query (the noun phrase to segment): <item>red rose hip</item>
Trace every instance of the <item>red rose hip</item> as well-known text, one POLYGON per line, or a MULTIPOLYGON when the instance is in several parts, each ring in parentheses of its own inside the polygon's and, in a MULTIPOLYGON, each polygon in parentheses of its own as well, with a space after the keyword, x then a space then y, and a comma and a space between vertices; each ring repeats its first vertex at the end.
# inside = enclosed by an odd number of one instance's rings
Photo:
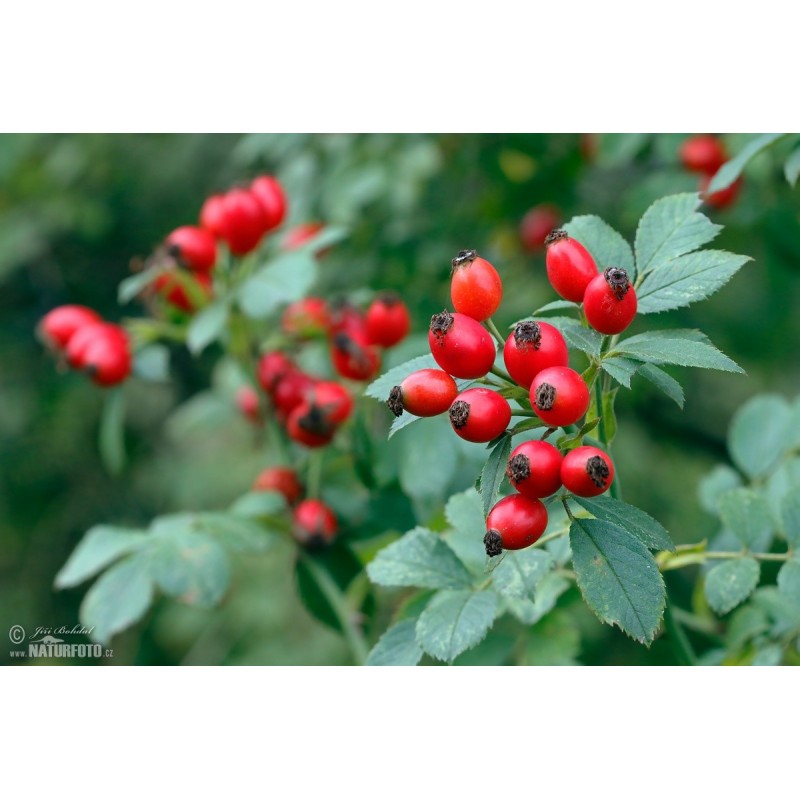
POLYGON ((742 186, 742 177, 738 178, 736 181, 726 188, 710 194, 706 193, 711 180, 711 176, 703 176, 700 181, 699 189, 703 200, 708 205, 714 208, 723 209, 733 204, 738 197, 742 186))
POLYGON ((525 497, 534 498, 549 497, 562 486, 561 475, 562 454, 555 446, 547 442, 534 440, 522 443, 511 452, 506 472, 512 486, 525 497))
POLYGON ((517 494, 502 498, 490 511, 486 522, 487 530, 484 540, 487 555, 491 557, 498 555, 504 550, 517 550, 525 548, 535 543, 545 531, 548 521, 547 511, 542 501, 517 494))
POLYGON ((478 321, 486 320, 498 309, 502 298, 502 280, 493 265, 479 257, 476 250, 463 250, 452 260, 451 295, 453 305, 456 311, 478 321))
POLYGON ((590 446, 581 446, 571 451, 565 455, 561 468, 561 477, 563 485, 573 494, 584 497, 596 496, 605 492, 612 484, 614 477, 614 469, 613 462, 607 454, 598 448, 590 446))
POLYGON ((292 534, 297 543, 310 549, 323 547, 332 543, 336 536, 338 526, 335 516, 330 508, 320 500, 308 499, 301 502, 296 508, 293 515, 292 534))
POLYGON ((281 323, 283 329, 286 333, 301 339, 308 339, 325 334, 330 330, 331 321, 326 301, 321 298, 309 297, 291 304, 283 312, 281 323))
POLYGON ((587 287, 583 302, 585 315, 590 325, 599 332, 608 335, 621 333, 631 324, 637 312, 637 298, 635 290, 624 269, 609 267, 603 273, 592 280, 587 287))
POLYGON ((261 204, 251 192, 241 189, 234 189, 226 194, 223 200, 222 211, 224 215, 223 236, 233 254, 239 256, 247 254, 256 248, 260 242, 265 232, 267 222, 261 204))
POLYGON ((212 233, 200 227, 188 226, 183 226, 172 232, 165 241, 168 251, 183 267, 202 272, 207 272, 213 269, 216 261, 216 241, 212 233))
POLYGON ((42 318, 37 327, 37 334, 44 344, 52 349, 61 350, 67 346, 72 336, 80 329, 88 325, 99 323, 101 319, 100 315, 90 308, 78 305, 63 305, 52 310, 42 318))
POLYGON ((395 416, 400 416, 405 410, 414 415, 422 417, 430 417, 443 413, 449 409, 458 394, 458 388, 453 378, 442 370, 424 369, 413 373, 403 380, 400 385, 393 387, 387 400, 387 404, 395 416))
POLYGON ((483 326, 474 319, 463 314, 444 311, 432 317, 428 338, 431 352, 438 365, 446 372, 458 378, 476 378, 484 376, 494 364, 496 349, 493 339, 483 326))
POLYGON ((378 351, 363 333, 352 330, 337 333, 333 338, 331 345, 331 359, 335 370, 340 376, 358 381, 368 380, 375 376, 380 368, 381 359, 378 351))
POLYGON ((524 321, 517 324, 505 344, 503 354, 505 366, 514 381, 528 390, 536 375, 544 369, 555 366, 568 366, 569 356, 567 345, 561 333, 553 326, 544 322, 524 321))
POLYGON ((448 411, 451 425, 458 436, 470 442, 488 442, 502 434, 507 428, 511 418, 511 409, 508 401, 496 392, 483 388, 471 388, 458 395, 448 411))
POLYGON ((727 151, 722 141, 716 137, 706 134, 698 134, 690 137, 683 142, 680 148, 680 157, 684 167, 688 170, 709 175, 715 174, 727 159, 727 151))
POLYGON ((342 384, 331 381, 319 381, 309 393, 309 402, 318 409, 331 424, 338 425, 344 423, 349 417, 352 412, 354 404, 351 394, 342 384))
POLYGON ((287 433, 293 440, 310 448, 322 447, 330 443, 336 431, 336 427, 320 408, 305 400, 295 407, 289 414, 286 425, 287 433))
POLYGON ((520 238, 524 249, 529 252, 535 252, 542 249, 548 235, 558 226, 560 219, 558 210, 552 206, 546 204, 542 204, 531 209, 523 218, 520 224, 520 238))
POLYGON ((254 491, 276 491, 283 495, 289 505, 294 505, 299 499, 302 493, 302 487, 295 471, 287 467, 270 467, 263 470, 257 477, 252 487, 254 491))
POLYGON ((539 372, 530 387, 530 400, 536 415, 551 427, 559 427, 575 423, 585 414, 589 407, 590 399, 588 388, 579 373, 567 367, 552 367, 539 372))
POLYGON ((365 316, 366 336, 373 344, 388 348, 396 345, 406 337, 410 329, 411 323, 409 312, 407 307, 397 294, 388 292, 378 297, 370 306, 365 316))
POLYGON ((578 303, 582 301, 587 285, 597 274, 597 267, 593 258, 586 248, 574 239, 570 238, 565 230, 555 230, 548 235, 545 242, 547 248, 546 259, 546 266, 548 278, 555 291, 563 298, 578 303))
POLYGON ((274 176, 262 176, 255 179, 250 186, 251 192, 261 206, 264 217, 264 232, 269 232, 280 226, 286 216, 287 208, 287 200, 282 185, 274 176))

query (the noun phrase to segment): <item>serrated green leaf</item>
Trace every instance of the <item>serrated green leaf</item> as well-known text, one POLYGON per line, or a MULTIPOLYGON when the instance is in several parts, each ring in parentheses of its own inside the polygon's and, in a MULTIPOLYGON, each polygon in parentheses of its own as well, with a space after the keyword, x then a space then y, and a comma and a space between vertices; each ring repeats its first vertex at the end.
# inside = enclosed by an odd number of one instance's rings
POLYGON ((732 420, 728 436, 728 449, 735 464, 747 475, 752 478, 765 476, 778 463, 786 451, 790 438, 789 431, 791 416, 790 406, 784 398, 777 395, 759 395, 751 399, 738 409, 732 420))
POLYGON ((211 343, 218 339, 225 329, 229 314, 229 307, 227 301, 222 300, 211 303, 194 316, 187 331, 186 344, 191 353, 196 355, 200 353, 211 343))
POLYGON ((800 175, 800 148, 796 148, 787 159, 784 166, 784 173, 787 180, 791 187, 794 188, 800 175))
POLYGON ((165 271, 163 267, 156 267, 142 271, 130 276, 122 281, 118 287, 117 298, 120 305, 124 305, 136 297, 160 275, 165 271))
POLYGON ((510 435, 504 435, 492 450, 481 472, 481 496, 484 512, 487 516, 494 504, 500 487, 504 479, 509 457, 511 450, 511 439, 510 435))
POLYGON ((523 432, 539 428, 546 427, 546 424, 537 418, 524 418, 515 424, 509 429, 509 433, 513 436, 523 432))
POLYGON ((790 492, 782 499, 780 507, 780 514, 782 530, 787 541, 790 547, 800 549, 800 493, 796 492, 790 492))
POLYGON ((521 622, 526 625, 533 625, 552 611, 561 595, 570 588, 571 584, 568 579, 554 572, 549 572, 543 576, 537 585, 534 600, 524 599, 505 598, 505 604, 510 612, 521 622))
POLYGON ((413 586, 423 588, 446 589, 457 589, 469 586, 471 582, 470 574, 455 554, 443 540, 430 530, 418 527, 410 531, 398 540, 380 551, 375 558, 367 567, 367 572, 371 580, 378 584, 388 586, 413 586))
POLYGON ((533 312, 532 313, 532 317, 534 317, 547 314, 554 311, 571 310, 576 310, 580 307, 577 303, 565 300, 557 300, 548 303, 540 307, 533 312))
POLYGON ((713 223, 697 210, 702 202, 697 193, 685 193, 668 196, 660 199, 651 205, 642 217, 637 228, 635 245, 636 259, 639 281, 650 272, 660 268, 679 256, 693 252, 717 236, 722 227, 713 223))
POLYGON ((216 605, 222 598, 230 582, 230 568, 227 556, 221 545, 208 535, 186 529, 172 530, 169 534, 155 538, 148 548, 150 575, 162 591, 182 602, 206 608, 216 605))
POLYGON ((713 177, 706 192, 712 194, 728 187, 738 178, 749 161, 778 140, 787 134, 761 134, 749 142, 737 155, 722 166, 713 177))
POLYGON ((413 498, 418 499, 423 498, 442 499, 451 482, 457 463, 457 450, 453 445, 453 435, 448 421, 444 417, 424 419, 406 432, 399 442, 400 452, 399 481, 404 491, 413 498))
POLYGON ((497 592, 506 598, 535 600, 537 586, 543 577, 556 566, 552 556, 544 550, 532 548, 517 551, 506 551, 500 563, 492 572, 492 585, 497 592))
POLYGON ((759 563, 751 557, 744 557, 723 562, 710 570, 706 577, 705 584, 705 595, 711 608, 718 614, 725 614, 746 600, 755 589, 758 584, 760 573, 759 563))
POLYGON ((523 657, 524 664, 532 666, 566 666, 573 665, 580 652, 580 630, 571 614, 564 610, 559 610, 547 617, 529 631, 523 657))
POLYGON ((601 495, 593 498, 575 497, 571 499, 597 518, 613 523, 629 533, 637 539, 646 547, 651 550, 664 551, 675 551, 675 546, 665 528, 655 519, 640 509, 607 495, 601 495))
POLYGON ((483 508, 479 492, 472 488, 461 493, 451 496, 445 508, 445 516, 452 529, 443 534, 443 538, 464 564, 474 572, 482 573, 485 567, 487 558, 483 541, 486 529, 483 508))
POLYGON ((627 388, 630 388, 630 380, 642 364, 622 357, 611 357, 605 358, 601 361, 601 367, 619 383, 627 388))
POLYGON ((70 588, 83 582, 119 558, 138 549, 146 542, 147 538, 143 531, 99 525, 88 530, 65 564, 55 577, 54 585, 56 589, 70 588))
POLYGON ((576 320, 565 317, 552 317, 546 321, 555 327, 561 332, 569 346, 577 349, 591 356, 599 356, 602 343, 602 336, 595 331, 585 327, 576 320))
POLYGON ((657 364, 671 364, 743 373, 742 368, 707 341, 697 341, 693 331, 671 330, 673 331, 653 331, 637 335, 621 341, 613 351, 613 355, 626 355, 634 359, 657 364))
POLYGON ((279 256, 257 271, 240 286, 237 295, 239 306, 247 317, 255 319, 262 319, 270 315, 283 305, 299 300, 307 294, 317 278, 317 264, 312 252, 299 250, 279 256))
POLYGON ((741 475, 727 465, 717 465, 712 471, 701 480, 698 489, 698 494, 701 507, 715 516, 719 516, 719 501, 723 494, 730 490, 742 486, 741 475))
POLYGON ((722 495, 719 501, 719 513, 724 524, 745 547, 762 547, 766 545, 774 527, 773 519, 770 513, 769 508, 763 496, 748 488, 735 488, 722 495))
POLYGON ((90 635, 92 640, 106 644, 113 635, 127 628, 141 618, 149 608, 153 595, 153 583, 149 573, 149 565, 143 554, 138 553, 128 557, 111 567, 94 583, 87 593, 81 605, 80 618, 82 624, 93 629, 90 635))
POLYGON ((412 423, 419 421, 424 418, 415 416, 405 411, 404 411, 403 415, 394 419, 391 425, 387 438, 390 439, 399 431, 405 428, 412 423))
POLYGON ((441 591, 435 596, 420 616, 416 628, 417 641, 426 653, 439 660, 450 662, 463 652, 479 643, 484 637, 493 624, 497 609, 497 596, 491 591, 474 592, 464 591, 441 591))
POLYGON ((596 263, 599 271, 612 266, 626 270, 632 282, 636 278, 633 252, 628 242, 615 230, 599 217, 594 215, 576 216, 565 225, 564 229, 590 252, 596 263))
POLYGON ((105 396, 99 431, 99 449, 104 465, 110 474, 117 475, 123 470, 126 462, 125 439, 125 399, 123 387, 119 386, 107 392, 105 396))
POLYGON ((779 590, 784 597, 800 606, 800 561, 795 559, 791 559, 782 566, 777 577, 777 583, 779 590))
POLYGON ((639 540, 620 527, 604 520, 576 519, 570 527, 570 540, 578 585, 587 604, 601 621, 617 626, 634 639, 648 645, 653 641, 661 620, 665 605, 665 589, 663 580, 653 556, 639 540))
POLYGON ((638 373, 662 391, 682 409, 685 401, 683 390, 679 382, 663 370, 652 364, 643 363, 639 366, 638 373))
POLYGON ((675 258, 659 268, 648 273, 637 291, 638 313, 645 314, 665 311, 684 307, 708 297, 725 285, 736 272, 752 258, 723 251, 709 250, 702 250, 675 258))
POLYGON ((412 373, 424 369, 440 369, 431 354, 426 354, 415 357, 389 370, 377 378, 366 387, 364 394, 369 397, 385 402, 392 388, 400 383, 412 373))
POLYGON ((416 666, 422 658, 423 652, 416 639, 416 633, 417 617, 401 620, 392 626, 384 633, 370 652, 366 666, 416 666))

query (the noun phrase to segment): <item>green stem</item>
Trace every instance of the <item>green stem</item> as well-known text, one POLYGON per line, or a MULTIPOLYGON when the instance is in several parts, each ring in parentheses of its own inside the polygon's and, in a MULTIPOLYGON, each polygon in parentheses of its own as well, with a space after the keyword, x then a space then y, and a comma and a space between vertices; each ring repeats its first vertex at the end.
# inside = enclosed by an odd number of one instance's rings
POLYGON ((498 367, 492 366, 489 371, 493 374, 512 386, 516 386, 516 385, 511 378, 510 375, 498 367))
POLYGON ((312 499, 318 497, 321 483, 322 468, 324 453, 322 449, 316 449, 310 453, 307 467, 306 490, 307 497, 312 499))
POLYGON ((497 327, 491 318, 488 318, 484 323, 490 332, 494 337, 497 341, 500 346, 505 346, 505 340, 497 327))
POLYGON ((539 547, 553 540, 561 537, 569 533, 569 528, 563 528, 546 535, 542 537, 534 543, 533 547, 539 547))
POLYGON ((693 666, 697 664, 697 657, 685 632, 673 614, 669 602, 667 598, 667 604, 665 608, 664 621, 666 631, 673 651, 679 663, 683 666, 693 666))
POLYGON ((746 551, 735 552, 731 551, 711 551, 701 554, 708 560, 715 560, 736 559, 748 556, 761 561, 772 561, 781 562, 789 560, 792 556, 792 552, 782 553, 757 553, 746 551))
POLYGON ((537 417, 537 415, 534 411, 530 410, 522 409, 512 409, 512 416, 533 417, 537 417))
POLYGON ((566 495, 561 497, 562 502, 566 512, 571 522, 574 522, 575 520, 568 503, 567 497, 566 495))
POLYGON ((363 635, 352 619, 352 614, 343 594, 328 572, 304 552, 299 556, 333 610, 341 626, 343 635, 349 646, 354 659, 357 665, 365 665, 368 655, 368 648, 363 635))

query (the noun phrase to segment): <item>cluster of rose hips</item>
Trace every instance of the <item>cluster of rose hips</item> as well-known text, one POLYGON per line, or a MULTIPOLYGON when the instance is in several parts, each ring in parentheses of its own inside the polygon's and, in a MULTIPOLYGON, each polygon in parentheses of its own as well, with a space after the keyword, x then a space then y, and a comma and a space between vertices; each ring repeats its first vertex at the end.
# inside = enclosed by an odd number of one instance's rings
MULTIPOLYGON (((309 297, 291 304, 284 311, 280 325, 293 346, 321 337, 327 338, 332 368, 342 379, 361 382, 369 380, 379 372, 381 363, 381 348, 393 347, 405 338, 410 328, 410 316, 406 305, 394 294, 385 293, 376 298, 365 313, 349 303, 331 307, 323 298, 309 297)), ((339 427, 349 418, 353 409, 353 398, 344 384, 335 381, 322 379, 302 370, 293 358, 281 350, 272 350, 263 354, 258 362, 257 380, 269 399, 272 415, 283 426, 291 439, 310 448, 321 447, 330 443, 339 427)), ((261 423, 262 417, 258 394, 252 387, 246 386, 239 390, 236 401, 242 413, 254 422, 261 423)))
MULTIPOLYGON (((554 430, 575 424, 588 412, 591 392, 581 375, 569 367, 569 351, 561 331, 544 321, 521 321, 502 344, 507 376, 494 367, 497 350, 489 330, 497 330, 489 320, 501 304, 502 280, 493 265, 472 250, 463 250, 452 262, 451 297, 455 312, 444 311, 432 317, 428 338, 431 352, 440 369, 424 369, 411 374, 391 390, 387 404, 397 417, 405 411, 424 418, 447 412, 455 434, 470 442, 490 442, 506 433, 513 413, 505 393, 515 395, 522 407, 528 400, 532 411, 549 429, 540 440, 525 442, 512 451, 507 466, 507 477, 518 493, 501 499, 488 514, 485 543, 488 556, 498 555, 503 549, 521 549, 534 543, 546 529, 548 516, 541 499, 551 496, 563 486, 577 496, 594 496, 605 492, 614 480, 614 466, 609 456, 597 447, 580 446, 565 453, 544 440, 554 430), (471 387, 459 392, 454 378, 477 380, 494 388, 471 387), (514 384, 525 390, 523 398, 513 391, 514 384), (490 372, 501 377, 499 385, 487 376, 490 372)), ((562 230, 554 230, 546 238, 546 264, 549 281, 561 297, 582 304, 584 316, 593 329, 607 335, 620 333, 633 321, 637 306, 636 294, 624 269, 609 267, 601 274, 588 250, 562 230)))
POLYGON ((707 204, 713 207, 722 209, 732 204, 738 197, 742 183, 741 177, 728 187, 711 194, 705 194, 709 184, 715 174, 728 159, 728 153, 722 140, 709 134, 698 134, 690 137, 683 142, 680 149, 680 157, 683 165, 687 170, 700 174, 699 190, 707 204))
POLYGON ((78 305, 63 305, 52 310, 44 316, 37 327, 37 336, 59 360, 73 369, 85 372, 96 385, 107 387, 121 383, 130 375, 132 367, 132 356, 130 343, 125 329, 118 325, 106 322, 94 310, 78 305))
POLYGON ((298 544, 309 549, 319 549, 333 543, 338 530, 338 523, 332 510, 322 501, 315 499, 301 499, 304 489, 295 471, 288 467, 268 467, 258 475, 253 485, 253 491, 270 491, 280 493, 292 509, 292 536, 298 544))

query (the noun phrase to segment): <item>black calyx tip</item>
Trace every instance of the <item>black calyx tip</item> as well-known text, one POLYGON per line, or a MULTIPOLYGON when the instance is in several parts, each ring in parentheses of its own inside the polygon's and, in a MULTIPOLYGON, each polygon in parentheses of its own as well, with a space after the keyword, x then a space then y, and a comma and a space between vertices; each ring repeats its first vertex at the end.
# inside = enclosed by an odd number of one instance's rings
POLYGON ((453 271, 474 261, 478 256, 477 250, 471 249, 460 250, 456 257, 451 260, 451 267, 453 271))
POLYGON ((402 396, 402 391, 400 386, 396 384, 391 390, 388 398, 386 402, 390 409, 396 418, 402 415, 404 410, 404 406, 402 396))
POLYGON ((626 270, 615 267, 608 267, 603 274, 606 281, 609 287, 615 295, 616 299, 621 301, 625 297, 631 286, 626 270))
POLYGON ((503 549, 501 536, 497 530, 491 529, 486 534, 484 538, 484 543, 487 556, 492 557, 502 554, 503 549))
POLYGON ((323 409, 315 404, 312 404, 307 413, 298 419, 298 426, 302 429, 312 434, 323 437, 331 435, 334 431, 334 427, 328 419, 323 409))
POLYGON ((462 400, 458 400, 453 403, 449 410, 449 416, 452 426, 458 430, 464 427, 467 423, 470 412, 470 404, 462 400))
POLYGON ((439 343, 442 343, 447 332, 452 328, 454 321, 453 315, 445 309, 440 313, 432 316, 431 320, 430 329, 439 343))
POLYGON ((538 408, 544 411, 548 411, 552 409, 554 405, 556 397, 556 391, 555 387, 547 383, 542 383, 538 388, 536 392, 536 404, 538 408))
POLYGON ((594 484, 599 488, 607 488, 610 472, 608 466, 604 459, 599 456, 591 456, 586 463, 586 471, 594 484))
POLYGON ((530 464, 530 460, 525 454, 518 454, 509 460, 506 472, 509 479, 512 484, 517 484, 524 481, 529 478, 531 473, 530 464))
POLYGON ((555 229, 548 234, 544 241, 546 247, 558 241, 569 238, 568 234, 565 230, 561 229, 555 229))
POLYGON ((513 336, 518 349, 527 349, 532 346, 534 350, 538 350, 541 344, 541 328, 537 322, 525 320, 517 324, 514 329, 513 336))
POLYGON ((177 261, 182 263, 181 254, 181 247, 176 244, 170 244, 166 246, 166 254, 177 261))
POLYGON ((383 291, 377 295, 376 299, 385 306, 392 307, 400 303, 402 298, 394 291, 383 291))

